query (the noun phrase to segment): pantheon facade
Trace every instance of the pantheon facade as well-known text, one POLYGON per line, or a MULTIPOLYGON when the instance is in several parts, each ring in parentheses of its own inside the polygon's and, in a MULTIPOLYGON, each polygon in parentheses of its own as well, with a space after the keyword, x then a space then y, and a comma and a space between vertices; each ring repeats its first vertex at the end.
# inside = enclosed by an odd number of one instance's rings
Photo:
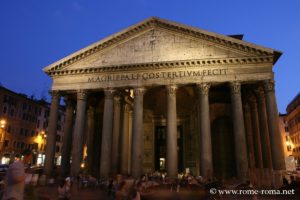
POLYGON ((226 36, 170 21, 153 17, 125 29, 74 53, 44 68, 44 71, 54 80, 51 91, 52 99, 47 140, 46 159, 44 169, 48 177, 53 173, 58 107, 62 96, 66 103, 66 117, 63 144, 61 173, 75 176, 82 170, 81 165, 85 164, 84 169, 97 177, 106 178, 119 173, 132 175, 137 177, 146 172, 165 171, 169 177, 175 178, 179 172, 189 172, 195 175, 225 179, 236 177, 242 181, 250 179, 265 185, 285 168, 285 164, 278 119, 278 111, 275 95, 273 66, 281 55, 281 52, 244 41, 239 35, 226 36))

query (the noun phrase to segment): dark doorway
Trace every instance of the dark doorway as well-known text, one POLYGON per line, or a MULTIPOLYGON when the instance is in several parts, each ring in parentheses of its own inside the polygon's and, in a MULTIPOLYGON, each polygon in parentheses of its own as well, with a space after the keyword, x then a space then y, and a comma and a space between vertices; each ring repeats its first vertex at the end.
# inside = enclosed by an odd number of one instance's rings
POLYGON ((227 116, 223 116, 218 118, 213 121, 211 129, 212 129, 212 140, 213 160, 213 164, 214 176, 221 179, 227 179, 235 176, 236 174, 235 154, 235 150, 233 130, 232 124, 230 118, 227 116))
MULTIPOLYGON (((155 131, 155 170, 158 171, 165 171, 166 169, 166 143, 167 131, 167 127, 165 126, 156 126, 155 131)), ((183 139, 182 126, 178 126, 177 129, 177 133, 178 159, 178 171, 181 172, 183 171, 183 139)))

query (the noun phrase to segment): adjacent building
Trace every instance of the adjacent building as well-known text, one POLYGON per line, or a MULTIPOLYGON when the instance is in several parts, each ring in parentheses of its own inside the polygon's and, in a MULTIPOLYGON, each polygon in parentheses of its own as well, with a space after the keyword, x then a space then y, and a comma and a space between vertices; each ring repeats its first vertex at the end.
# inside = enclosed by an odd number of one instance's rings
POLYGON ((289 132, 289 139, 287 142, 290 150, 296 161, 296 164, 299 168, 300 164, 300 92, 289 104, 286 109, 287 113, 285 119, 287 123, 289 132))
POLYGON ((292 171, 296 170, 297 161, 294 157, 293 154, 293 150, 294 146, 291 139, 288 128, 288 123, 286 120, 286 118, 287 114, 283 114, 279 113, 279 120, 280 130, 282 138, 282 143, 284 150, 285 159, 286 169, 288 171, 292 171))
MULTIPOLYGON (((46 142, 50 104, 43 100, 36 100, 33 98, 29 98, 25 95, 14 92, 4 87, 0 86, 0 119, 1 123, 0 136, 0 155, 2 164, 6 163, 7 164, 11 162, 14 158, 15 154, 20 153, 26 149, 30 149, 34 152, 32 164, 37 165, 44 165, 46 142)), ((60 107, 59 121, 57 129, 57 141, 56 154, 55 158, 59 160, 61 151, 61 143, 63 135, 64 108, 60 107)))
POLYGON ((166 171, 169 177, 175 178, 179 172, 187 171, 208 178, 215 176, 221 179, 236 177, 242 181, 250 178, 255 184, 270 185, 270 180, 280 180, 280 172, 285 169, 284 153, 278 120, 278 113, 274 88, 274 77, 273 68, 281 53, 275 50, 244 41, 239 37, 222 35, 159 18, 149 18, 120 32, 84 48, 48 66, 44 70, 53 80, 51 109, 50 113, 45 168, 45 173, 50 176, 53 170, 57 119, 60 97, 66 97, 66 116, 62 157, 62 173, 70 172, 73 177, 80 172, 82 163, 86 162, 89 171, 105 179, 117 173, 130 174, 137 178, 143 173, 157 171, 166 171), (86 145, 88 158, 84 158, 83 150, 86 145))

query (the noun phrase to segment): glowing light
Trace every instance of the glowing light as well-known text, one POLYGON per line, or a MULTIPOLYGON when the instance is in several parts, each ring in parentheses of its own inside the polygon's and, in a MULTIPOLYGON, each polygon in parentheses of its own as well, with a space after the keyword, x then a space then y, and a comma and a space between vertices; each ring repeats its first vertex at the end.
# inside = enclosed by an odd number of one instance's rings
POLYGON ((1 121, 0 119, 0 127, 3 128, 4 128, 6 124, 6 120, 2 119, 1 121))

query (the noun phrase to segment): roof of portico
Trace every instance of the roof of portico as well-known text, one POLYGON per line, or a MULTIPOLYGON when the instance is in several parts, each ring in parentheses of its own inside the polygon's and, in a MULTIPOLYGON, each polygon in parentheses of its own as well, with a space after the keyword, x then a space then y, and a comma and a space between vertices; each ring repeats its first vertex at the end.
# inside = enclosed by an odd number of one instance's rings
POLYGON ((276 50, 269 48, 264 47, 251 43, 228 36, 223 35, 211 32, 190 26, 155 17, 151 17, 139 23, 138 23, 110 36, 90 45, 82 49, 51 64, 43 69, 46 73, 50 75, 54 72, 56 72, 64 69, 68 66, 73 64, 98 52, 108 48, 122 41, 127 40, 142 32, 156 28, 162 29, 175 32, 181 34, 186 35, 208 41, 219 46, 230 48, 240 52, 248 53, 254 56, 261 57, 271 57, 274 64, 282 54, 282 53, 276 50))

